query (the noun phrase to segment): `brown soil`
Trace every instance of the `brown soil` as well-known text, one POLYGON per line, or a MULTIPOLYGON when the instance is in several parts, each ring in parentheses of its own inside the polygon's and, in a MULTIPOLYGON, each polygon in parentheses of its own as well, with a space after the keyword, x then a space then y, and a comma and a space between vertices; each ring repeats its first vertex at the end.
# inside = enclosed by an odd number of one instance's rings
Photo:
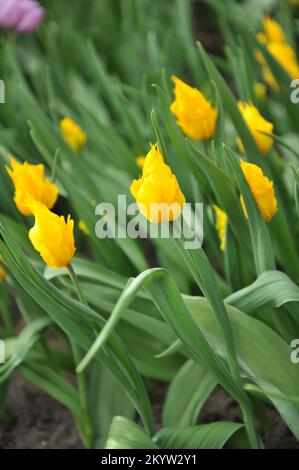
POLYGON ((8 403, 10 419, 9 423, 5 425, 0 424, 0 448, 5 449, 75 449, 82 448, 82 444, 74 423, 67 409, 52 398, 29 383, 17 374, 14 374, 9 387, 8 403))
MULTIPOLYGON (((243 422, 241 412, 237 403, 222 389, 216 388, 209 398, 201 411, 198 423, 203 424, 221 421, 243 422)), ((290 431, 274 408, 266 405, 262 404, 267 420, 267 429, 260 430, 264 444, 267 449, 299 449, 299 443, 290 431)), ((155 389, 154 398, 155 404, 154 408, 156 421, 161 425, 161 416, 164 398, 167 389, 164 383, 159 382, 155 389)))
MULTIPOLYGON (((75 425, 67 409, 46 394, 30 384, 17 374, 13 375, 10 386, 8 400, 10 422, 4 425, 0 423, 0 449, 79 449, 83 448, 80 438, 75 425)), ((222 420, 242 422, 239 406, 222 390, 217 389, 211 394, 200 415, 199 423, 208 423, 222 420)), ((272 408, 268 407, 266 412, 269 423, 269 430, 262 433, 266 449, 299 449, 299 443, 290 432, 279 416, 272 408)), ((165 394, 167 387, 160 382, 155 384, 154 401, 154 406, 157 423, 161 423, 161 413, 165 394)))
MULTIPOLYGON (((216 389, 210 396, 205 405, 201 413, 199 423, 208 423, 223 420, 237 422, 242 422, 242 417, 240 409, 238 405, 224 390, 216 389)), ((267 430, 261 431, 262 438, 266 448, 269 449, 299 449, 299 443, 282 420, 274 408, 263 404, 263 407, 266 413, 267 425, 267 430)))

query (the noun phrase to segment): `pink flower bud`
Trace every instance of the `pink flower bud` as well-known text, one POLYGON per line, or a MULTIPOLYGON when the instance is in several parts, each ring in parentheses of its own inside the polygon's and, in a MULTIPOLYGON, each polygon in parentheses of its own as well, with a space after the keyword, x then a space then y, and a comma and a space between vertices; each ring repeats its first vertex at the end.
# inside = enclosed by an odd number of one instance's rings
POLYGON ((39 26, 43 19, 44 15, 44 9, 40 6, 38 2, 34 0, 0 0, 0 28, 10 29, 14 29, 18 32, 24 33, 28 33, 34 31, 39 26))

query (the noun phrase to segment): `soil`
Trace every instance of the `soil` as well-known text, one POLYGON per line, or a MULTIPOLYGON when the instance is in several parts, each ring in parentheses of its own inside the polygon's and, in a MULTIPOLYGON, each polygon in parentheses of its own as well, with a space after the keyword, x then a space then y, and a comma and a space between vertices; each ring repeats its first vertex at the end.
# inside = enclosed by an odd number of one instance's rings
POLYGON ((217 21, 215 17, 214 11, 204 4, 198 3, 195 7, 195 11, 193 21, 194 24, 193 29, 194 40, 199 40, 203 45, 207 52, 213 54, 217 56, 223 56, 223 40, 219 31, 218 25, 217 21))
POLYGON ((80 438, 73 421, 67 409, 48 395, 30 384, 17 374, 14 374, 9 387, 8 402, 10 421, 7 425, 0 424, 0 449, 79 449, 83 448, 80 438))
MULTIPOLYGON (((8 399, 8 404, 10 419, 9 424, 0 424, 0 449, 81 449, 83 446, 73 421, 67 409, 46 394, 27 382, 19 374, 14 374, 10 384, 8 399)), ((241 413, 237 404, 222 389, 216 389, 207 401, 200 415, 199 424, 208 423, 223 420, 241 422, 241 413)), ((266 411, 269 422, 269 431, 262 433, 264 443, 267 449, 299 449, 299 443, 290 432, 279 416, 272 408, 268 407, 266 411)), ((155 384, 154 401, 154 407, 157 424, 161 425, 161 412, 167 386, 160 382, 155 384)))
MULTIPOLYGON (((222 389, 218 387, 210 396, 201 411, 198 424, 204 424, 221 421, 243 422, 242 418, 242 414, 238 404, 222 389)), ((262 409, 265 409, 265 417, 267 421, 267 425, 266 430, 259 429, 261 435, 266 449, 299 449, 299 443, 290 431, 274 408, 264 404, 262 409)), ((154 395, 154 409, 156 421, 161 426, 161 416, 165 393, 167 389, 167 385, 159 382, 155 388, 154 395)))
MULTIPOLYGON (((241 411, 238 405, 224 390, 216 389, 210 396, 202 410, 200 416, 199 423, 208 423, 222 420, 236 422, 243 422, 242 418, 241 411)), ((267 431, 259 429, 265 446, 268 449, 299 449, 299 443, 290 431, 274 408, 267 405, 263 404, 263 408, 265 409, 267 422, 267 431)))

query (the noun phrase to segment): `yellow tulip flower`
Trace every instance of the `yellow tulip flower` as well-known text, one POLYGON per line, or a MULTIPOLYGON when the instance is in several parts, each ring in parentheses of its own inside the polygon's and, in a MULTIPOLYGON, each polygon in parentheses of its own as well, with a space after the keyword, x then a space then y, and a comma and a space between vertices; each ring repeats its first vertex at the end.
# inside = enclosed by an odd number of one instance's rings
POLYGON ((40 202, 50 209, 54 206, 57 200, 59 190, 55 184, 46 179, 45 174, 45 168, 43 164, 33 165, 26 162, 22 163, 17 162, 11 155, 10 160, 11 168, 6 165, 6 169, 14 185, 15 190, 14 199, 16 205, 20 213, 25 216, 32 215, 30 208, 27 203, 29 198, 30 199, 34 198, 35 200, 40 202))
POLYGON ((284 32, 279 23, 268 16, 267 16, 263 18, 263 26, 264 32, 258 34, 258 38, 260 42, 267 43, 279 43, 286 42, 286 40, 284 32))
POLYGON ((216 125, 218 114, 218 110, 212 107, 211 102, 207 100, 199 90, 190 86, 175 76, 171 77, 175 85, 174 93, 175 95, 175 99, 171 106, 171 112, 176 116, 177 123, 185 134, 192 139, 203 141, 207 140, 214 136, 216 129, 216 125))
POLYGON ((260 82, 255 82, 254 85, 254 92, 259 101, 264 101, 267 93, 267 88, 265 84, 260 82))
MULTIPOLYGON (((274 58, 288 74, 292 78, 294 79, 299 77, 299 66, 294 49, 290 45, 287 41, 284 33, 280 25, 274 20, 266 16, 263 21, 264 32, 258 34, 257 39, 266 46, 269 52, 274 58)), ((260 51, 256 51, 256 60, 261 66, 264 79, 271 87, 274 91, 278 90, 279 86, 268 65, 263 55, 260 51)))
POLYGON ((289 75, 292 79, 299 78, 299 66, 294 49, 290 45, 286 43, 271 43, 268 45, 268 49, 271 54, 281 66, 289 75))
POLYGON ((87 140, 87 136, 85 132, 81 128, 78 124, 76 124, 70 117, 66 117, 60 121, 60 130, 67 144, 72 148, 75 153, 79 153, 85 145, 87 140))
MULTIPOLYGON (((265 221, 269 222, 272 218, 278 211, 278 207, 273 185, 273 182, 268 179, 263 173, 262 169, 256 165, 241 160, 240 162, 242 170, 247 181, 249 185, 257 205, 265 221)), ((245 216, 248 218, 248 216, 244 201, 241 195, 241 202, 245 216)))
POLYGON ((226 236, 226 230, 228 217, 226 213, 226 212, 221 209, 216 205, 212 205, 215 212, 216 218, 216 222, 215 227, 218 233, 219 238, 220 242, 220 250, 223 251, 225 250, 226 236))
POLYGON ((40 254, 46 264, 52 268, 56 269, 67 266, 70 264, 75 252, 75 246, 73 230, 74 228, 74 222, 69 215, 66 222, 63 216, 59 216, 50 211, 46 206, 35 201, 30 202, 31 210, 35 217, 35 225, 29 230, 29 237, 34 247, 40 254))
POLYGON ((151 147, 150 151, 147 155, 144 163, 142 177, 132 182, 130 190, 138 204, 141 214, 145 216, 149 221, 157 223, 175 220, 180 214, 183 206, 186 201, 184 196, 180 189, 178 182, 175 176, 168 165, 164 161, 163 157, 160 152, 157 145, 151 147))
POLYGON ((158 144, 152 145, 151 143, 151 149, 146 156, 144 162, 143 167, 142 176, 155 172, 160 165, 164 163, 164 159, 158 148, 158 144))
MULTIPOLYGON (((264 132, 269 133, 269 134, 273 132, 273 124, 268 121, 261 115, 256 107, 251 103, 244 103, 238 100, 238 107, 254 139, 259 150, 262 154, 266 154, 269 151, 273 144, 273 138, 261 133, 264 132)), ((242 143, 239 138, 237 141, 240 151, 244 153, 244 148, 242 143)))
MULTIPOLYGON (((3 281, 5 279, 6 275, 6 273, 1 263, 0 264, 0 281, 3 281)), ((1 255, 0 256, 0 262, 4 260, 3 259, 1 255)))
POLYGON ((90 234, 90 231, 85 221, 81 219, 80 221, 79 219, 78 225, 79 229, 87 236, 91 235, 90 234))
POLYGON ((145 161, 146 156, 144 155, 140 155, 136 157, 135 160, 136 163, 139 168, 142 169, 145 161))

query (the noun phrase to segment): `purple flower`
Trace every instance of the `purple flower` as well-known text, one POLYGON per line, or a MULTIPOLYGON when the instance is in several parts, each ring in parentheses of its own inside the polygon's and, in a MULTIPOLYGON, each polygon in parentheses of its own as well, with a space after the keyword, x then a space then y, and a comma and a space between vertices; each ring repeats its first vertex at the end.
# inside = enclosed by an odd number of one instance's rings
POLYGON ((43 19, 44 15, 44 9, 40 6, 38 2, 34 0, 0 0, 0 28, 10 29, 14 29, 18 32, 24 33, 28 33, 34 31, 39 26, 43 19))

